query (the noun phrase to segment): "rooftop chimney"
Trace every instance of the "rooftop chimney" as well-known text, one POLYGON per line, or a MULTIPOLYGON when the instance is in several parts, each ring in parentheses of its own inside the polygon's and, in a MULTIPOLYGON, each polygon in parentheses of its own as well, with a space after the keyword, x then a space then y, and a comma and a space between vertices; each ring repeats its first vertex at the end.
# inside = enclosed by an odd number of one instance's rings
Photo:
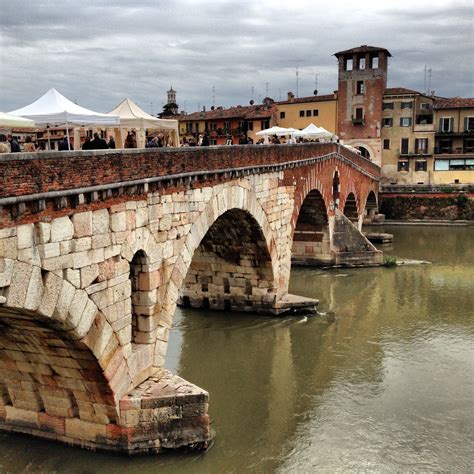
POLYGON ((287 100, 292 102, 293 101, 295 97, 292 91, 289 91, 287 94, 287 100))

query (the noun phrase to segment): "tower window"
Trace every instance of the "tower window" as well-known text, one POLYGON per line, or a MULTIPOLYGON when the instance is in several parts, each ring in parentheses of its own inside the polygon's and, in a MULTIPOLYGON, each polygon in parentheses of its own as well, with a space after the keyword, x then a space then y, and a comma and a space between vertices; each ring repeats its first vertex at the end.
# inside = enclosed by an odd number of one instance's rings
POLYGON ((366 65, 365 60, 365 58, 363 57, 359 59, 359 69, 365 69, 366 65))
POLYGON ((313 109, 313 116, 318 116, 319 114, 319 110, 317 109, 313 109))
POLYGON ((357 81, 357 94, 360 95, 365 93, 365 90, 364 81, 357 81))
POLYGON ((284 119, 286 117, 286 113, 282 111, 281 113, 280 111, 280 119, 284 119))
POLYGON ((299 112, 299 116, 301 117, 304 117, 305 111, 304 110, 300 110, 299 112))
POLYGON ((306 117, 310 117, 312 112, 310 111, 312 110, 306 110, 306 117))
POLYGON ((375 69, 379 67, 379 60, 378 55, 377 57, 373 57, 372 59, 372 63, 371 67, 375 69))
POLYGON ((349 71, 353 69, 353 60, 351 59, 347 59, 346 62, 346 70, 349 71))
POLYGON ((384 139, 383 142, 383 149, 385 150, 389 150, 390 148, 390 139, 384 139))

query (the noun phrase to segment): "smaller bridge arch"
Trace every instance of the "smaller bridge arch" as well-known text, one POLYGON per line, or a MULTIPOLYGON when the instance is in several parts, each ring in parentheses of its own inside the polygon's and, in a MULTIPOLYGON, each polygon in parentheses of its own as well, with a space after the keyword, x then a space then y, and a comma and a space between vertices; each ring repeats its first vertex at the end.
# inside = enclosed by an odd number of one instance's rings
POLYGON ((306 195, 300 209, 293 236, 292 251, 292 262, 301 265, 322 265, 330 263, 331 259, 330 250, 330 232, 329 221, 326 204, 322 195, 319 190, 313 189, 306 195))
POLYGON ((359 214, 358 210, 357 201, 355 194, 351 191, 347 196, 344 203, 343 211, 344 215, 350 219, 352 223, 357 223, 359 218, 359 214))

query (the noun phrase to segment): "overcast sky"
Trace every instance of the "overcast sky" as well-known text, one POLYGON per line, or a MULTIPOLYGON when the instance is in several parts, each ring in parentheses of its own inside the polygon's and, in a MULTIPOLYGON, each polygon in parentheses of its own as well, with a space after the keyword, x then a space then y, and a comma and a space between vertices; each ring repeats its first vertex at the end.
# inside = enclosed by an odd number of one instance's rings
POLYGON ((424 65, 432 69, 431 86, 438 95, 474 97, 473 35, 473 0, 403 0, 354 1, 286 0, 100 0, 0 0, 0 111, 8 111, 25 106, 53 87, 80 105, 99 111, 109 111, 125 97, 130 97, 147 111, 160 112, 170 85, 176 90, 179 107, 192 113, 200 106, 212 106, 215 86, 215 105, 247 105, 254 87, 254 101, 261 101, 266 94, 277 100, 285 98, 288 90, 296 91, 295 70, 299 67, 299 96, 311 95, 315 87, 315 73, 320 94, 330 93, 337 88, 337 62, 332 53, 365 44, 387 48, 391 52, 388 85, 424 90, 424 65))

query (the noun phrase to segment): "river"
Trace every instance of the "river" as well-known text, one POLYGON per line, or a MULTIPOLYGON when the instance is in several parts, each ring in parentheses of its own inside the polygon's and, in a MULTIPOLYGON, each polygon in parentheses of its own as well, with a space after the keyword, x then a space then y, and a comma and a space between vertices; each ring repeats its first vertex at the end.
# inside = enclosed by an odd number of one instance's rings
POLYGON ((473 472, 474 464, 474 227, 385 226, 383 230, 394 234, 394 245, 380 247, 389 255, 431 261, 430 265, 382 268, 320 270, 293 268, 290 292, 320 299, 319 310, 335 315, 335 323, 319 318, 272 318, 260 316, 177 310, 167 358, 167 368, 210 392, 210 414, 216 434, 214 446, 206 453, 174 454, 129 458, 117 455, 91 452, 18 435, 0 433, 0 472, 23 472, 113 473, 126 472, 238 473, 243 472, 433 471, 473 472))

